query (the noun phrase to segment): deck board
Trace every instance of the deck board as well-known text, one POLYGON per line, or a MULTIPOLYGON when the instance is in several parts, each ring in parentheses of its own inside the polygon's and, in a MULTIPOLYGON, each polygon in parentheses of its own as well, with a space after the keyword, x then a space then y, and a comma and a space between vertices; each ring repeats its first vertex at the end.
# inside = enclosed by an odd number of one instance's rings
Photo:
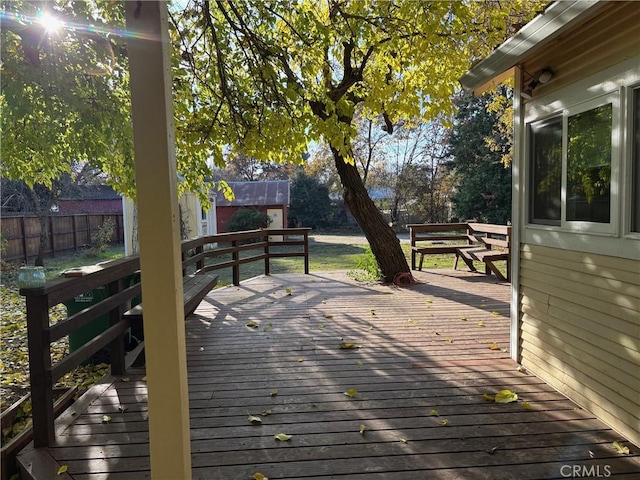
MULTIPOLYGON (((415 273, 421 283, 405 289, 355 283, 343 273, 260 277, 211 292, 187 322, 187 338, 193 475, 195 479, 250 479, 258 471, 272 479, 493 479, 562 478, 560 469, 567 464, 603 469, 606 465, 613 478, 630 478, 640 470, 637 447, 629 444, 633 455, 619 456, 610 444, 622 437, 534 376, 520 371, 509 357, 509 284, 468 272, 428 271, 415 273), (502 389, 516 390, 521 400, 510 405, 483 401, 482 393, 494 393, 502 389), (279 442, 272 437, 279 432, 292 435, 291 441, 279 442), (359 348, 347 350, 338 347, 341 342, 354 342, 359 348), (261 415, 262 425, 249 424, 249 415, 261 415), (352 399, 343 394, 350 388, 359 392, 352 399)), ((71 478, 81 480, 150 478, 146 393, 143 372, 134 372, 104 389, 100 396, 75 415, 48 453, 60 464, 66 464, 71 478), (111 415, 110 423, 102 423, 102 415, 111 415)))

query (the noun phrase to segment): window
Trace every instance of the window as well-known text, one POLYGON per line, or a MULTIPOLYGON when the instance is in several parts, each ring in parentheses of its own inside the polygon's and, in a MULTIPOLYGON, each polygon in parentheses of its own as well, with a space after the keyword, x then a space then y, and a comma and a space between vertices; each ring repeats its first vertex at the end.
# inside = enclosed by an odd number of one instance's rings
POLYGON ((618 95, 614 93, 566 109, 562 114, 529 123, 529 223, 556 226, 569 230, 614 233, 616 226, 612 220, 614 210, 612 175, 613 168, 616 164, 616 138, 618 102, 618 95))
POLYGON ((612 104, 607 104, 568 117, 567 138, 567 204, 566 221, 583 221, 601 223, 609 223, 611 208, 611 163, 612 141, 612 104))
POLYGON ((636 232, 640 232, 640 88, 636 88, 633 92, 632 105, 633 105, 632 124, 632 182, 631 191, 633 200, 631 206, 631 231, 636 232))
POLYGON ((550 120, 535 123, 530 126, 532 169, 531 173, 532 185, 532 197, 530 217, 532 223, 560 225, 561 217, 561 188, 562 166, 562 117, 557 117, 550 120))

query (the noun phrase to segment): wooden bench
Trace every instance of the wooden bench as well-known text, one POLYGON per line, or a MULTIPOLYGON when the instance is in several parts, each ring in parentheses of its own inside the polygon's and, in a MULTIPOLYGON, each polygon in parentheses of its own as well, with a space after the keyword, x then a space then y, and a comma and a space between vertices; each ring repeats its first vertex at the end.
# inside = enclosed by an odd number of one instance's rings
MULTIPOLYGON (((214 288, 218 281, 219 275, 207 272, 183 276, 184 304, 184 313, 185 317, 193 313, 199 304, 209 292, 214 288)), ((139 322, 143 320, 143 305, 140 303, 124 313, 122 317, 132 322, 139 322)))
POLYGON ((493 273, 500 279, 504 281, 510 281, 510 252, 511 230, 510 226, 502 225, 475 223, 469 223, 469 241, 473 246, 467 246, 456 249, 456 257, 454 267, 456 270, 460 257, 471 271, 477 271, 474 265, 474 261, 482 262, 485 266, 485 274, 493 273), (498 261, 506 261, 506 268, 507 274, 506 277, 494 263, 498 261))
POLYGON ((416 271, 416 258, 419 254, 419 264, 417 270, 422 270, 425 255, 432 254, 455 254, 459 248, 473 247, 469 237, 469 228, 467 223, 429 223, 427 224, 412 224, 408 225, 410 229, 411 261, 411 269, 416 271))

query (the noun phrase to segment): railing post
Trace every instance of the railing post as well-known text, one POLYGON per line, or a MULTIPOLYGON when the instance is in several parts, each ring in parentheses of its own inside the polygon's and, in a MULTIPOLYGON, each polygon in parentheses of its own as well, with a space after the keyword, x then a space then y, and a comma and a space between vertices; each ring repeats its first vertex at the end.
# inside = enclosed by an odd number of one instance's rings
MULTIPOLYGON (((118 336, 109 346, 111 369, 112 375, 122 375, 126 373, 125 358, 126 352, 124 339, 127 334, 126 330, 122 335, 118 336)), ((109 322, 110 326, 117 324, 121 320, 124 310, 122 304, 118 308, 112 309, 109 313, 109 322)), ((107 286, 108 295, 111 296, 120 292, 123 288, 124 279, 122 278, 109 283, 107 286)))
POLYGON ((50 346, 48 331, 49 327, 48 304, 47 295, 27 294, 26 299, 29 361, 30 365, 30 385, 31 389, 34 443, 34 447, 47 447, 55 442, 53 399, 50 346))
POLYGON ((233 285, 239 286, 240 282, 239 259, 240 259, 238 249, 237 251, 238 244, 238 240, 232 240, 231 242, 233 249, 232 256, 233 264, 232 269, 233 285))
POLYGON ((264 233, 265 237, 264 238, 266 239, 264 251, 265 257, 264 263, 264 267, 265 275, 270 275, 270 258, 269 253, 270 241, 270 237, 268 233, 264 233))
MULTIPOLYGON (((205 265, 204 260, 200 260, 196 262, 196 270, 200 270, 200 269, 204 268, 205 265)), ((200 245, 195 249, 196 255, 200 254, 204 252, 204 246, 202 245, 200 245)))
POLYGON ((305 274, 309 274, 309 252, 308 235, 308 231, 305 231, 303 235, 304 241, 304 268, 305 274))

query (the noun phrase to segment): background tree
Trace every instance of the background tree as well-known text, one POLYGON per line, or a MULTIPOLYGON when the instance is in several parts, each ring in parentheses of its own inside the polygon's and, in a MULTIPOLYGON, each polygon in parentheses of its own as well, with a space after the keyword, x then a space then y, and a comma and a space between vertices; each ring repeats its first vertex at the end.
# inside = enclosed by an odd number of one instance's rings
POLYGON ((289 209, 289 222, 292 226, 317 228, 329 225, 332 221, 333 211, 328 188, 317 179, 300 171, 293 181, 291 187, 291 203, 289 209))
POLYGON ((504 164, 504 155, 510 148, 510 138, 497 128, 497 114, 487 108, 493 101, 495 95, 509 95, 502 86, 499 92, 486 94, 480 97, 464 94, 457 101, 458 109, 449 142, 449 152, 451 160, 448 166, 453 173, 455 180, 455 192, 452 197, 456 215, 462 219, 474 219, 485 222, 504 224, 511 219, 511 166, 504 164))
POLYGON ((506 8, 495 2, 386 2, 306 1, 218 0, 214 2, 195 0, 173 15, 180 66, 176 70, 177 100, 176 113, 186 137, 200 133, 199 149, 210 149, 218 162, 222 157, 221 138, 247 155, 266 161, 280 161, 299 158, 310 141, 323 141, 329 145, 343 188, 344 200, 366 236, 386 280, 391 282, 397 273, 410 270, 395 234, 371 200, 355 164, 353 148, 355 111, 359 107, 366 118, 383 118, 387 133, 391 134, 397 121, 419 117, 428 120, 438 113, 451 111, 450 99, 456 81, 467 69, 472 59, 485 55, 491 47, 500 43, 515 23, 520 25, 533 13, 529 2, 509 3, 506 8))

